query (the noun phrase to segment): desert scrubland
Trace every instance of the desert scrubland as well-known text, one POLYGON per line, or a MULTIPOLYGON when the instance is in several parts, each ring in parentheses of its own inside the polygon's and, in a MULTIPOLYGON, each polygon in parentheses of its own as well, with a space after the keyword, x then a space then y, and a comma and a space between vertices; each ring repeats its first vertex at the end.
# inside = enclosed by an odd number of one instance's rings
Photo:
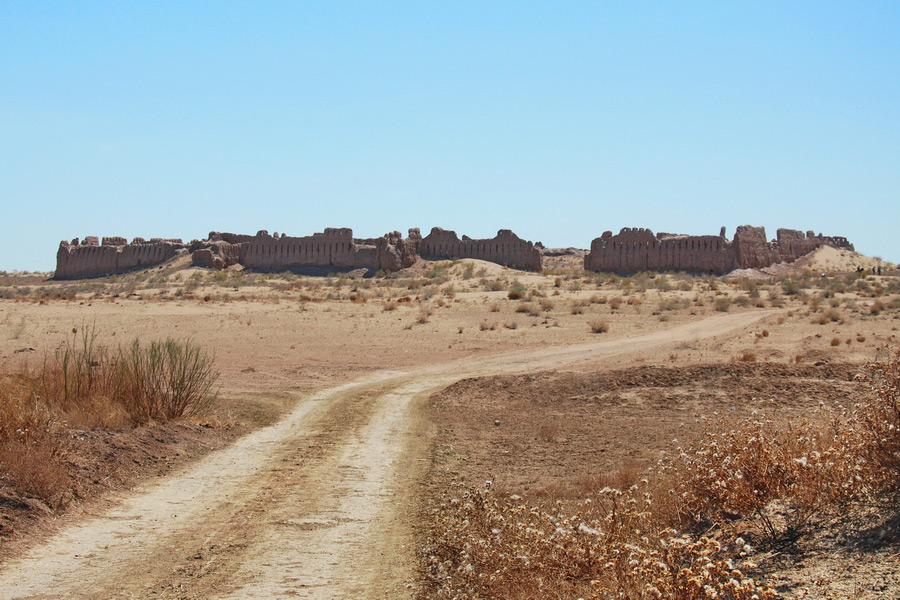
POLYGON ((794 263, 723 276, 643 272, 626 276, 584 271, 577 260, 558 259, 536 274, 477 260, 423 261, 395 273, 366 278, 202 269, 181 256, 150 269, 90 280, 52 281, 39 274, 0 274, 0 591, 2 597, 138 597, 175 598, 330 597, 525 598, 893 598, 900 589, 896 505, 900 374, 896 351, 900 312, 900 277, 892 264, 825 246, 794 263))

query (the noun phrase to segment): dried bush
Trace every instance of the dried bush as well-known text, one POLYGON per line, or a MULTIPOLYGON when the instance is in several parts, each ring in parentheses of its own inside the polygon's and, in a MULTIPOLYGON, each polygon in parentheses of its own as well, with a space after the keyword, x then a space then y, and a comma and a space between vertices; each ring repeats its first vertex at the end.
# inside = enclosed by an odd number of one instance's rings
POLYGON ((590 321, 589 326, 593 333, 605 333, 609 331, 609 322, 604 320, 598 319, 590 321))
POLYGON ((719 312, 728 312, 730 308, 732 302, 729 297, 720 297, 715 300, 714 305, 714 309, 719 312))
POLYGON ((866 483, 878 490, 896 494, 900 488, 900 351, 890 359, 873 363, 868 366, 871 390, 869 402, 856 407, 851 417, 851 433, 862 432, 862 447, 858 451, 871 467, 864 475, 866 483))
POLYGON ((688 308, 690 305, 690 301, 686 299, 674 298, 669 299, 661 299, 657 307, 657 312, 671 311, 675 311, 688 308))
POLYGON ((605 488, 581 501, 558 502, 550 508, 527 505, 516 495, 501 499, 481 490, 461 490, 457 497, 445 497, 438 537, 432 539, 426 551, 427 571, 436 588, 434 598, 589 598, 593 599, 636 598, 708 599, 725 597, 742 600, 774 598, 774 590, 760 585, 744 573, 756 566, 748 559, 725 559, 720 543, 705 537, 694 538, 660 525, 653 512, 652 501, 645 483, 625 491, 605 488))
POLYGON ((485 291, 489 291, 496 292, 502 290, 504 286, 502 281, 498 279, 489 280, 483 279, 481 283, 485 291))
POLYGON ((480 326, 479 326, 481 331, 492 330, 490 331, 496 330, 497 326, 497 322, 489 322, 485 320, 481 322, 480 326))
POLYGON ((527 291, 525 287, 521 285, 514 285, 508 292, 508 298, 513 300, 517 300, 521 299, 525 297, 527 291))
POLYGON ((216 398, 215 384, 219 375, 213 368, 213 358, 193 342, 155 341, 145 347, 135 340, 129 349, 119 351, 117 359, 112 367, 115 371, 115 395, 132 418, 140 424, 153 420, 171 420, 193 415, 204 411, 216 398))
POLYGON ((128 348, 110 351, 97 343, 94 328, 75 328, 70 338, 35 371, 23 366, 16 371, 0 374, 0 475, 25 494, 38 498, 55 508, 68 501, 71 493, 69 483, 66 436, 61 433, 70 427, 119 429, 153 420, 163 421, 196 414, 209 406, 217 398, 214 388, 218 374, 213 368, 213 358, 194 343, 168 340, 143 346, 137 340, 128 348))

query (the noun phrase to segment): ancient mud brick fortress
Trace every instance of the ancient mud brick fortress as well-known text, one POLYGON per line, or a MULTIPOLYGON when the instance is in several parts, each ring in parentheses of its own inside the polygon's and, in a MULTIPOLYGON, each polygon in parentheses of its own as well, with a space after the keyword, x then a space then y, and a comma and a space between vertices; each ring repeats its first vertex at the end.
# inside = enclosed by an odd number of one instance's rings
POLYGON ((142 238, 135 238, 130 244, 122 237, 104 237, 101 244, 96 236, 87 236, 82 243, 76 238, 70 242, 62 241, 57 252, 57 264, 55 279, 72 279, 97 276, 122 272, 155 265, 170 259, 185 247, 180 239, 164 239, 156 238, 146 241, 142 238))
POLYGON ((733 242, 726 239, 724 226, 718 236, 694 236, 659 233, 655 235, 649 229, 623 228, 617 236, 608 231, 592 242, 590 252, 584 259, 585 269, 595 271, 632 272, 651 270, 667 270, 716 273, 720 274, 742 268, 759 268, 782 262, 791 262, 821 246, 829 246, 854 250, 846 238, 817 235, 810 231, 805 234, 797 230, 777 229, 777 239, 767 243, 764 227, 738 226, 733 242))
MULTIPOLYGON (((371 271, 395 271, 411 266, 420 256, 427 259, 480 259, 523 270, 541 271, 544 248, 541 244, 523 240, 509 230, 502 230, 492 239, 473 239, 436 227, 423 239, 418 228, 410 229, 406 238, 396 231, 377 238, 356 239, 349 228, 332 228, 306 237, 290 237, 261 231, 252 236, 211 231, 207 239, 185 244, 176 239, 134 239, 130 244, 122 237, 104 237, 101 244, 96 236, 60 242, 55 279, 69 279, 102 276, 160 264, 180 254, 190 253, 193 265, 221 269, 237 264, 256 270, 316 269, 327 271, 363 269, 371 271)), ((585 270, 629 272, 659 270, 723 273, 739 268, 763 267, 780 262, 790 262, 823 245, 853 249, 845 238, 825 236, 779 228, 776 240, 767 243, 765 231, 762 227, 740 226, 733 241, 726 240, 724 227, 718 236, 692 236, 661 233, 654 235, 650 230, 624 228, 617 236, 608 231, 592 242, 590 253, 584 257, 585 270)))
POLYGON ((365 269, 372 271, 395 271, 411 266, 419 256, 431 259, 473 258, 489 261, 518 269, 539 271, 541 267, 541 247, 519 238, 509 230, 501 230, 494 239, 458 238, 455 232, 435 228, 423 239, 418 228, 410 229, 406 238, 396 231, 377 238, 365 239, 354 238, 350 228, 328 228, 324 232, 302 237, 293 237, 260 231, 253 236, 212 231, 207 239, 184 244, 179 240, 152 239, 149 243, 138 237, 130 244, 122 237, 105 237, 101 246, 96 237, 61 242, 57 255, 56 279, 70 279, 102 276, 159 264, 181 253, 190 253, 193 265, 218 269, 240 264, 247 268, 261 270, 308 269, 330 271, 365 269))
POLYGON ((472 239, 464 235, 460 240, 455 232, 434 227, 428 236, 423 239, 420 245, 420 255, 428 259, 460 259, 467 258, 483 260, 523 270, 540 272, 542 268, 542 246, 521 239, 510 230, 500 230, 494 239, 472 239))

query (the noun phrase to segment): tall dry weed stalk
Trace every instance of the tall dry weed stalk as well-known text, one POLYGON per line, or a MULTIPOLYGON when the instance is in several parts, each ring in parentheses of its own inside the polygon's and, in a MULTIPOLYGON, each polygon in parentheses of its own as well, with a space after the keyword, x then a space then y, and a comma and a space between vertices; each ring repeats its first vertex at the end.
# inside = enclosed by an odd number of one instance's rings
POLYGON ((215 400, 216 394, 214 388, 218 375, 213 368, 213 359, 192 342, 154 341, 145 347, 136 339, 128 350, 120 350, 112 367, 115 372, 115 394, 131 417, 141 423, 153 420, 169 420, 194 415, 206 409, 215 400))

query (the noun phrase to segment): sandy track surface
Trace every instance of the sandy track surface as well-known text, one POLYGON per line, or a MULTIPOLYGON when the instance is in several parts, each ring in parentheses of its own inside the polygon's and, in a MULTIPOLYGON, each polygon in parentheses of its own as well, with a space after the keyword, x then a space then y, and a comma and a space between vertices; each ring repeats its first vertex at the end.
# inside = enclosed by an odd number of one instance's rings
POLYGON ((382 372, 299 399, 296 408, 276 425, 255 432, 178 474, 144 485, 109 510, 63 530, 54 539, 0 568, 0 598, 393 598, 411 596, 415 575, 415 533, 410 518, 429 443, 428 425, 416 417, 416 402, 463 377, 572 366, 622 354, 728 334, 770 315, 771 310, 718 315, 653 334, 463 360, 407 371, 382 372))

